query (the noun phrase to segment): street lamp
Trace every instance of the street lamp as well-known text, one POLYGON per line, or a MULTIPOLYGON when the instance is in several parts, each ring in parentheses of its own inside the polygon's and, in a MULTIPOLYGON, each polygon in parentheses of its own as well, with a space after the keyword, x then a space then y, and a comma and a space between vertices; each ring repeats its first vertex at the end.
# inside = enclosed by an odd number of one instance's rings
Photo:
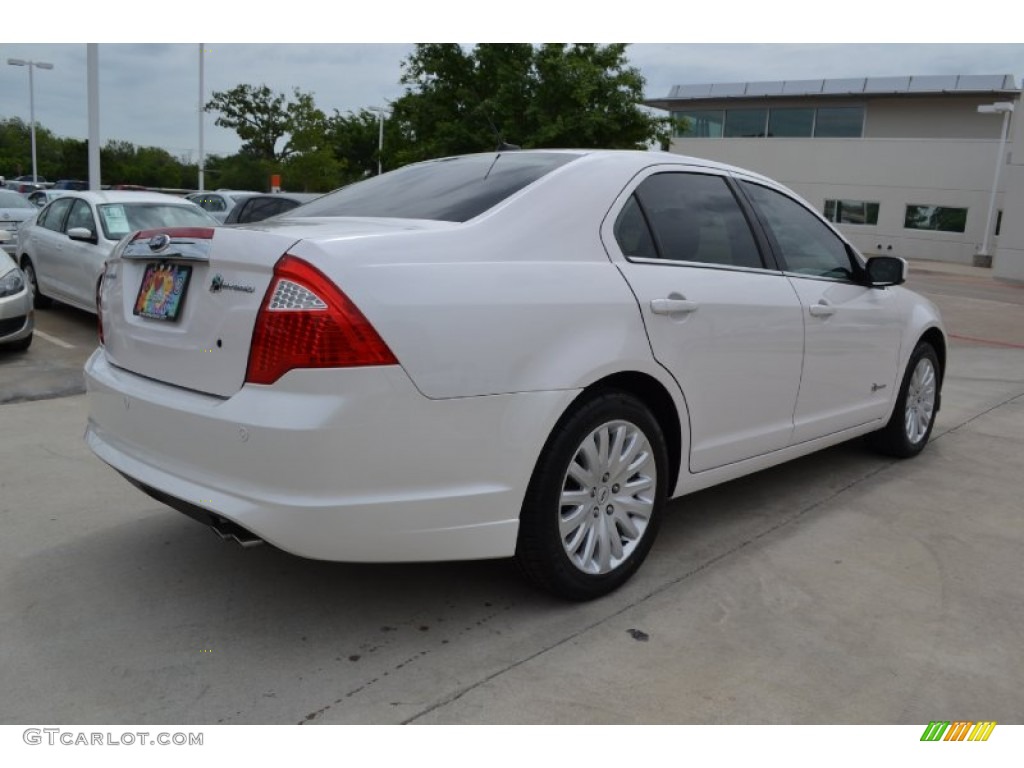
POLYGON ((37 183, 37 164, 36 141, 34 111, 34 86, 33 69, 37 67, 41 69, 49 70, 55 68, 52 63, 12 58, 7 58, 7 64, 15 66, 27 66, 29 74, 30 104, 30 124, 32 167, 32 172, 33 184, 37 183))
POLYGON ((378 106, 371 106, 367 109, 378 113, 379 135, 378 158, 378 175, 380 175, 382 171, 383 136, 383 123, 385 114, 390 112, 387 108, 378 106))
POLYGON ((1013 102, 997 102, 992 104, 977 106, 977 112, 983 114, 1003 114, 1002 130, 990 199, 983 243, 981 249, 977 255, 986 259, 990 258, 989 247, 989 239, 992 231, 995 211, 995 203, 1002 166, 1004 162, 1004 155, 1008 132, 1009 118, 1014 109, 1013 102))

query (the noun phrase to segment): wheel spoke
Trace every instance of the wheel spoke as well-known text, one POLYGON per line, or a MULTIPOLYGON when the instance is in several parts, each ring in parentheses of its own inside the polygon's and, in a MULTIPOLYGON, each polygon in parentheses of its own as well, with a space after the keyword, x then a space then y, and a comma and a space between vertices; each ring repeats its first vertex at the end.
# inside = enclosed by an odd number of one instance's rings
POLYGON ((581 487, 587 488, 592 487, 596 484, 595 473, 589 468, 579 462, 580 456, 586 454, 581 450, 570 465, 568 469, 567 475, 571 478, 581 487))
POLYGON ((618 568, 632 553, 645 534, 653 511, 657 472, 657 465, 646 434, 633 423, 619 420, 600 425, 582 440, 566 470, 560 494, 558 527, 563 549, 575 567, 588 574, 606 574, 618 568))

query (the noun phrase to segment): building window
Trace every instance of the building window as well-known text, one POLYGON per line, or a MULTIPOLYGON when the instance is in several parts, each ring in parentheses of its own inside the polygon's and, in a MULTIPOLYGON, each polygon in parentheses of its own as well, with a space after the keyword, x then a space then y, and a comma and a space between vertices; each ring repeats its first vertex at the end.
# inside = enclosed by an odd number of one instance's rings
POLYGON ((724 112, 720 110, 706 110, 702 111, 695 111, 673 112, 672 116, 676 123, 675 136, 680 137, 698 138, 721 137, 723 133, 724 112))
POLYGON ((835 107, 817 109, 814 133, 815 137, 842 138, 858 138, 862 136, 864 120, 864 107, 835 107))
POLYGON ((968 209, 925 205, 908 205, 906 209, 905 224, 906 229, 930 230, 961 233, 965 232, 967 213, 968 209))
POLYGON ((728 138, 745 137, 764 137, 766 133, 766 127, 768 115, 768 109, 734 109, 726 111, 726 116, 724 136, 728 138))
POLYGON ((769 116, 768 137, 811 137, 813 133, 815 109, 806 108, 780 108, 771 110, 769 116))
POLYGON ((877 225, 879 209, 879 203, 853 200, 825 200, 824 215, 831 222, 842 224, 877 225))
POLYGON ((1001 227, 1002 215, 1004 213, 1000 209, 997 214, 994 236, 999 236, 1001 227))

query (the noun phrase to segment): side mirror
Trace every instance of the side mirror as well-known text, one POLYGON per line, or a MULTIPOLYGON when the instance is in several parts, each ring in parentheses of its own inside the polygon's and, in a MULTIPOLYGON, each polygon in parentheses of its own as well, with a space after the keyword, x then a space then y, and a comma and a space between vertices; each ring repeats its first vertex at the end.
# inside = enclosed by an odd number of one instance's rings
POLYGON ((97 237, 93 231, 84 227, 75 227, 67 230, 68 237, 73 240, 84 241, 93 243, 97 243, 97 237))
POLYGON ((868 282, 871 287, 882 287, 899 285, 905 282, 907 273, 907 264, 904 259, 891 256, 876 256, 867 260, 867 268, 868 282))

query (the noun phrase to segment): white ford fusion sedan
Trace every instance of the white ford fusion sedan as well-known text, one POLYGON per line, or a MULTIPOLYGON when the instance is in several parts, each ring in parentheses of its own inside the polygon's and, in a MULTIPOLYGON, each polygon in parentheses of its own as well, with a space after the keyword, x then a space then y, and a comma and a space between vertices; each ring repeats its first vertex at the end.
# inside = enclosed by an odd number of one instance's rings
POLYGON ((886 256, 865 261, 809 204, 766 177, 710 161, 653 152, 564 150, 471 155, 416 164, 342 189, 278 218, 239 228, 172 228, 141 232, 119 244, 106 264, 99 294, 101 344, 86 365, 91 410, 85 440, 99 457, 152 497, 244 543, 263 541, 304 557, 345 561, 413 561, 514 557, 537 585, 570 599, 588 599, 607 593, 631 577, 651 549, 666 501, 865 434, 883 452, 907 458, 925 447, 937 413, 947 351, 942 322, 933 304, 903 288, 905 262, 886 256))

